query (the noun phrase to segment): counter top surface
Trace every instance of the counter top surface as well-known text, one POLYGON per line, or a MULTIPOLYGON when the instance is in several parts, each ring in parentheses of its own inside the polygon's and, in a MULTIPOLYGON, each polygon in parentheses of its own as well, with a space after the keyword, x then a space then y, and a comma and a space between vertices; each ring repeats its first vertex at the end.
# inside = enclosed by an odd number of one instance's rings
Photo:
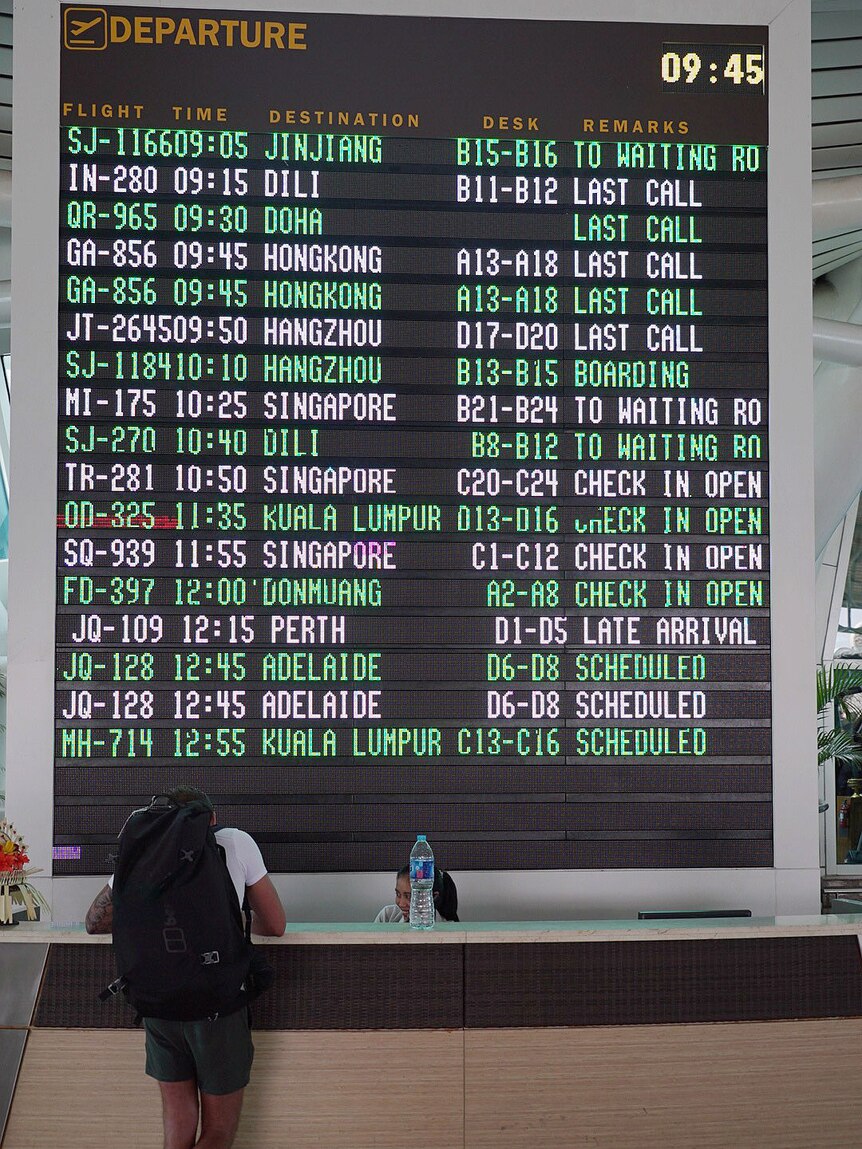
MULTIPOLYGON (((401 923, 339 923, 335 922, 289 923, 282 938, 256 937, 258 943, 303 945, 434 944, 460 944, 617 941, 695 940, 754 937, 795 937, 809 935, 862 934, 862 915, 837 915, 785 916, 770 918, 734 918, 638 920, 598 920, 440 923, 431 931, 416 931, 401 923)), ((110 944, 110 935, 87 935, 82 923, 22 923, 14 927, 0 929, 0 942, 110 944)))

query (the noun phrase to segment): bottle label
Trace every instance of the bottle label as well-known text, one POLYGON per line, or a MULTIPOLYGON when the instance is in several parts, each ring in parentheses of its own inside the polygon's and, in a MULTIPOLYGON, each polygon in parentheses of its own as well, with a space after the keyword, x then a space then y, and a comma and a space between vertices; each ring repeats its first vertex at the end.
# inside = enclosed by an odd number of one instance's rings
POLYGON ((410 878, 411 882, 422 881, 428 881, 433 882, 434 874, 434 864, 433 859, 423 859, 411 859, 410 864, 410 878))

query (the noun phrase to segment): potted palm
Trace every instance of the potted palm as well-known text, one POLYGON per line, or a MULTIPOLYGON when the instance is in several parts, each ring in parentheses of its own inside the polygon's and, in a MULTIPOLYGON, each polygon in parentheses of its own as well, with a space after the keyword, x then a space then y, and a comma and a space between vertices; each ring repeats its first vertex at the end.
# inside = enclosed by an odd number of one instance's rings
POLYGON ((857 716, 850 708, 847 701, 849 697, 862 691, 862 667, 849 667, 838 664, 820 664, 817 669, 816 680, 816 690, 818 717, 818 766, 833 758, 847 761, 862 770, 862 746, 856 740, 851 731, 834 724, 832 707, 836 706, 840 715, 850 722, 857 716))
MULTIPOLYGON (((862 861, 862 856, 857 856, 862 837, 862 747, 855 734, 860 715, 858 709, 851 707, 848 700, 862 690, 862 668, 840 664, 819 664, 816 676, 816 690, 818 714, 817 746, 819 768, 833 758, 852 773, 846 784, 852 792, 850 799, 843 802, 839 828, 845 825, 849 852, 837 860, 855 863, 862 861)), ((839 854, 844 854, 844 846, 839 846, 839 854)))

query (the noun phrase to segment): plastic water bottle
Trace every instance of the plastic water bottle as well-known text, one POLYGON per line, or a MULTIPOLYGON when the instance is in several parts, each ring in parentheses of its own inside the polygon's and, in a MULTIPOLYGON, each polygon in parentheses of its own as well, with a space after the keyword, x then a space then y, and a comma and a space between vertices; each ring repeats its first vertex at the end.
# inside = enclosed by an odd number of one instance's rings
POLYGON ((409 925, 416 929, 431 929, 435 923, 435 912, 433 896, 434 870, 434 858, 432 849, 424 834, 419 834, 410 854, 410 878, 411 894, 409 918, 409 925))

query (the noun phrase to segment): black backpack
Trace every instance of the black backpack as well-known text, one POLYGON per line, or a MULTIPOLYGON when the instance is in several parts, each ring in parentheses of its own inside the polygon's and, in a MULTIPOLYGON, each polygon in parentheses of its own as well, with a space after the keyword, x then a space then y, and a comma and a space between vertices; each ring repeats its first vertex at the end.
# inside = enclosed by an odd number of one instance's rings
POLYGON ((254 948, 250 940, 250 916, 247 912, 245 928, 236 892, 211 824, 211 810, 202 800, 180 805, 168 796, 156 796, 146 808, 133 812, 121 830, 113 886, 113 945, 119 978, 100 995, 104 998, 122 991, 140 1017, 183 1020, 197 1020, 228 1014, 244 1007, 263 988, 261 971, 253 972, 254 948))

